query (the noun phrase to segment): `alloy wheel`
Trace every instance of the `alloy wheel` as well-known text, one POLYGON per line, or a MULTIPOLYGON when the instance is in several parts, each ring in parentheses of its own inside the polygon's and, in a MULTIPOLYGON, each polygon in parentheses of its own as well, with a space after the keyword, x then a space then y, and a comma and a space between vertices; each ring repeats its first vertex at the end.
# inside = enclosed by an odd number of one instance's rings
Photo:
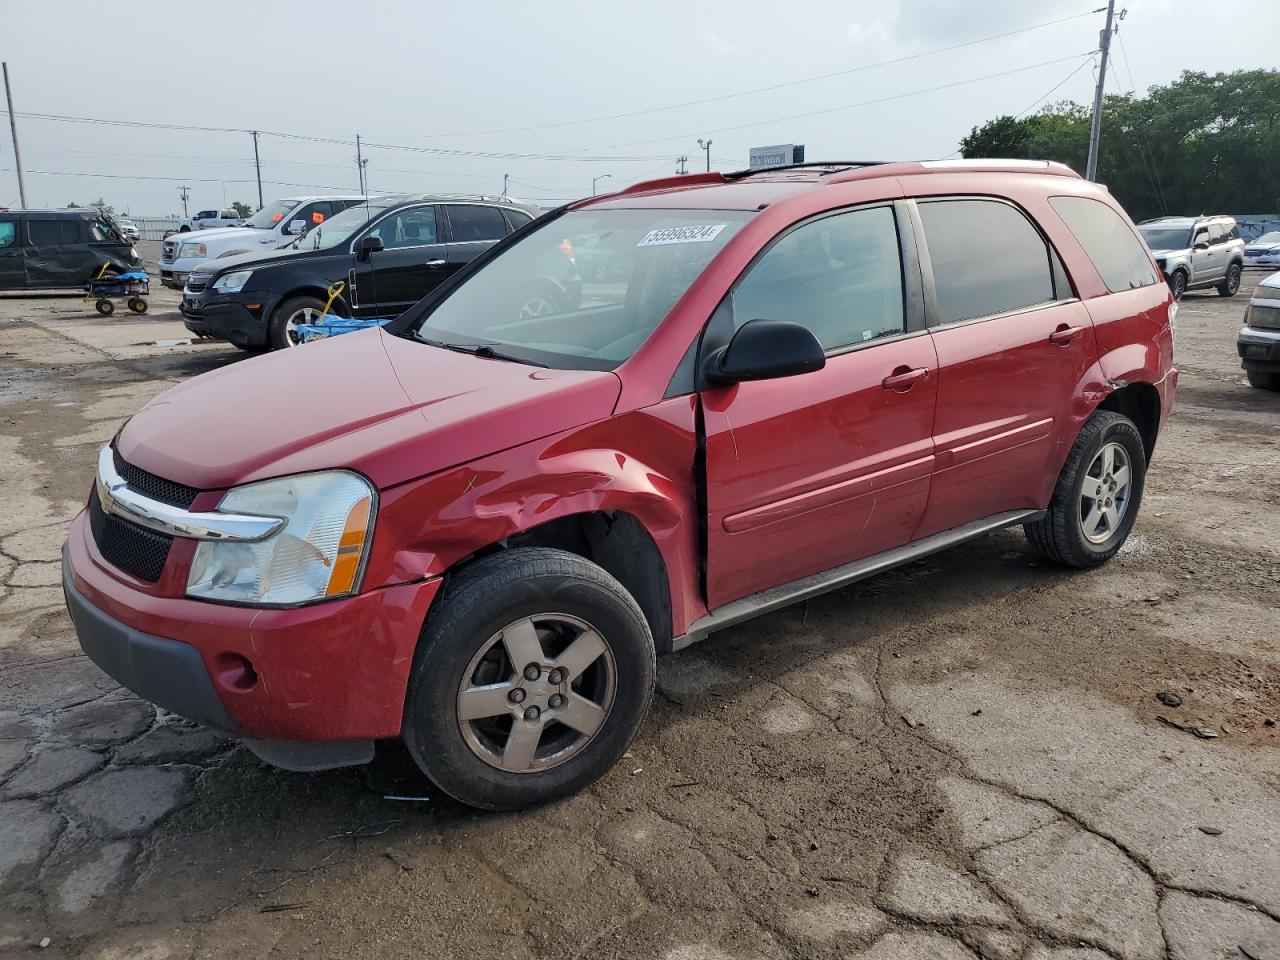
POLYGON ((535 295, 528 298, 522 303, 518 313, 518 319, 529 319, 552 315, 556 312, 554 304, 545 297, 535 295))
POLYGON ((1082 532, 1087 541, 1096 545, 1105 543, 1113 537, 1120 528, 1130 503, 1133 474, 1128 452, 1120 443, 1111 442, 1104 445, 1096 454, 1086 472, 1081 490, 1078 514, 1082 532))
POLYGON ((304 307, 290 315, 287 319, 285 325, 285 342, 291 347, 300 345, 302 341, 297 328, 298 324, 312 324, 320 317, 320 312, 312 307, 304 307))
POLYGON ((465 743, 482 761, 509 773, 531 773, 547 770, 567 761, 590 743, 606 721, 614 701, 618 670, 608 643, 589 623, 564 613, 545 613, 515 621, 487 640, 470 661, 458 690, 455 711, 465 743))

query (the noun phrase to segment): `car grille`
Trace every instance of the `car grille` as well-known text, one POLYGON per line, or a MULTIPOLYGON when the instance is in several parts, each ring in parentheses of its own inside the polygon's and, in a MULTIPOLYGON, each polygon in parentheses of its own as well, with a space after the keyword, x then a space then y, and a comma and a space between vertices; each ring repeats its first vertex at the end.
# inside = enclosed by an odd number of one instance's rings
POLYGON ((192 292, 201 292, 207 287, 209 279, 209 275, 203 274, 193 274, 188 275, 185 283, 186 289, 192 292))
POLYGON ((170 241, 166 241, 162 244, 161 263, 172 263, 176 260, 177 244, 170 241))
MULTIPOLYGON (((114 566, 142 580, 153 583, 159 580, 173 540, 170 536, 149 530, 104 510, 95 487, 91 495, 89 507, 91 531, 99 551, 105 560, 114 566)), ((154 499, 185 508, 189 507, 199 493, 197 489, 163 479, 127 463, 113 450, 115 468, 131 488, 154 499)))

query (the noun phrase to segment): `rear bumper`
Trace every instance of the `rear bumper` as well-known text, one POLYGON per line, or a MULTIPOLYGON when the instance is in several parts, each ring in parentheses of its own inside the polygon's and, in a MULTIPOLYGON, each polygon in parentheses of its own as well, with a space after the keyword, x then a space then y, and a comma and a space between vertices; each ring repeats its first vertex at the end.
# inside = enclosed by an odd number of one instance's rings
POLYGON ((1244 369, 1265 372, 1280 372, 1280 330, 1272 330, 1245 326, 1240 330, 1237 343, 1238 352, 1244 369))
POLYGON ((288 609, 262 609, 210 603, 181 597, 157 596, 101 560, 84 513, 73 522, 63 556, 63 580, 67 603, 84 652, 111 677, 135 693, 175 713, 243 739, 262 758, 289 769, 317 769, 367 762, 374 739, 399 736, 409 675, 420 627, 441 583, 439 579, 381 589, 348 598, 288 609))

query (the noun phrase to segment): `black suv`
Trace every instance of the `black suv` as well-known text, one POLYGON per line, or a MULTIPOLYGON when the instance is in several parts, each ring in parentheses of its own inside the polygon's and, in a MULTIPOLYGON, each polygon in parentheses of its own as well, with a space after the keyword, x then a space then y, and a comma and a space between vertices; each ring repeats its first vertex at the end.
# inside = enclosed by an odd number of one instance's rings
POLYGON ((64 209, 60 210, 19 210, 0 212, 0 290, 30 290, 80 287, 106 264, 109 275, 142 269, 142 262, 131 242, 126 239, 114 222, 96 209, 64 209))
MULTIPOLYGON (((539 209, 502 198, 441 196, 381 197, 352 207, 328 219, 285 248, 219 259, 198 268, 188 276, 180 309, 187 328, 197 335, 226 340, 245 350, 288 348, 299 343, 296 325, 317 319, 327 303, 329 289, 344 284, 328 308, 338 316, 372 319, 397 316, 494 243, 528 223, 540 213, 539 209)), ((554 299, 557 287, 553 282, 542 295, 554 299)))

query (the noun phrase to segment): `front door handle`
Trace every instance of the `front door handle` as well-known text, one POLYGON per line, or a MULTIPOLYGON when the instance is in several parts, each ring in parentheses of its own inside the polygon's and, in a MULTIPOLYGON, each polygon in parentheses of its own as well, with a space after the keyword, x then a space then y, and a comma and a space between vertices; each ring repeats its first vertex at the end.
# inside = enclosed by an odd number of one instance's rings
POLYGON ((447 262, 445 259, 434 259, 426 262, 425 267, 432 269, 437 269, 446 266, 447 262))
POLYGON ((911 389, 915 384, 925 381, 929 375, 929 368, 908 368, 904 366, 897 368, 882 380, 883 389, 899 392, 905 392, 911 389))
POLYGON ((1066 324, 1061 324, 1049 335, 1049 341, 1054 344, 1064 346, 1070 344, 1083 333, 1084 328, 1077 326, 1070 326, 1066 324))

